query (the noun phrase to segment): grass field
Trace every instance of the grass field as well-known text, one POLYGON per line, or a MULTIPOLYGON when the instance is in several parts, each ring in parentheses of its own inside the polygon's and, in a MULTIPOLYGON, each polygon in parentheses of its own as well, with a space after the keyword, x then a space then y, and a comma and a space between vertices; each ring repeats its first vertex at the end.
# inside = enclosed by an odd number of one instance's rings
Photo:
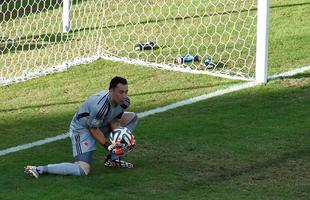
MULTIPOLYGON (((141 119, 136 131, 137 147, 128 157, 136 166, 133 170, 115 170, 104 168, 103 163, 104 150, 98 146, 92 172, 88 177, 79 177, 45 176, 37 181, 23 174, 22 167, 28 163, 37 164, 54 163, 71 160, 71 147, 69 139, 4 156, 1 159, 0 170, 6 172, 1 175, 0 184, 0 199, 110 199, 114 198, 137 199, 309 199, 310 184, 309 161, 310 141, 309 135, 310 127, 310 73, 305 73, 290 78, 273 81, 266 85, 211 99, 205 101, 141 119)), ((33 105, 25 108, 11 106, 11 111, 1 111, 1 119, 6 119, 5 114, 19 112, 21 118, 25 114, 25 120, 11 119, 11 124, 1 121, 1 127, 6 127, 6 131, 1 128, 2 148, 7 144, 11 146, 50 135, 65 131, 75 107, 80 103, 79 98, 76 103, 63 105, 59 104, 44 106, 37 106, 33 105)), ((35 90, 30 82, 12 86, 11 89, 27 85, 25 89, 35 90)), ((140 105, 134 104, 132 110, 137 112, 141 111, 140 105)), ((137 101, 142 96, 136 96, 133 90, 133 99, 137 101)), ((165 96, 170 93, 169 89, 160 94, 165 96)), ((142 109, 148 109, 156 105, 150 104, 142 109)), ((51 77, 45 78, 46 82, 52 82, 51 77)), ((150 91, 147 96, 152 96, 150 91)))
MULTIPOLYGON (((140 119, 136 132, 137 148, 129 154, 127 160, 136 164, 133 170, 118 170, 105 168, 102 161, 106 153, 99 145, 94 159, 93 168, 89 176, 85 177, 42 176, 38 181, 23 174, 23 167, 28 164, 41 165, 72 160, 70 139, 67 139, 6 155, 1 157, 0 200, 27 199, 205 199, 225 199, 229 200, 250 199, 280 199, 290 200, 295 199, 310 199, 310 71, 290 77, 277 79, 256 87, 210 99, 140 119)), ((241 82, 209 76, 179 73, 107 61, 99 60, 91 64, 74 67, 63 73, 54 74, 25 82, 8 86, 0 87, 0 150, 54 136, 66 132, 74 112, 89 95, 106 88, 109 81, 115 75, 125 76, 129 81, 129 93, 132 104, 129 111, 141 112, 228 87, 241 82)), ((310 0, 286 1, 273 0, 271 6, 271 20, 269 58, 270 73, 275 74, 309 64, 309 27, 308 25, 310 0)), ((0 64, 6 58, 1 56, 0 64)), ((49 48, 40 49, 48 52, 49 48)))

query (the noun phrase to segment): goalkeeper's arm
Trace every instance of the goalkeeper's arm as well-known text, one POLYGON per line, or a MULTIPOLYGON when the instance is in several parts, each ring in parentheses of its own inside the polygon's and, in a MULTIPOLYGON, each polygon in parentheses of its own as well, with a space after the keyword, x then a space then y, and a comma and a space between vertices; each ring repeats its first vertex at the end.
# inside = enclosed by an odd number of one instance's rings
POLYGON ((124 150, 118 146, 114 144, 111 145, 107 138, 104 135, 100 129, 96 128, 89 128, 89 130, 92 136, 103 146, 106 150, 111 152, 114 153, 122 155, 124 152, 124 150))
POLYGON ((89 131, 94 138, 102 145, 106 148, 110 145, 109 141, 107 139, 99 128, 89 128, 89 131))

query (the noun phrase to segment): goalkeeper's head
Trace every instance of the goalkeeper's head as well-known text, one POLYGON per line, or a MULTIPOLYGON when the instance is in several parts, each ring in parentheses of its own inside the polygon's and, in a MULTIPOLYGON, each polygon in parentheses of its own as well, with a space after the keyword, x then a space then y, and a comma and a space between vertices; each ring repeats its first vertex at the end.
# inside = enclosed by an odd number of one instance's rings
POLYGON ((123 104, 128 97, 128 84, 126 79, 121 77, 115 76, 115 77, 111 79, 109 87, 109 92, 111 103, 114 105, 118 105, 123 104))

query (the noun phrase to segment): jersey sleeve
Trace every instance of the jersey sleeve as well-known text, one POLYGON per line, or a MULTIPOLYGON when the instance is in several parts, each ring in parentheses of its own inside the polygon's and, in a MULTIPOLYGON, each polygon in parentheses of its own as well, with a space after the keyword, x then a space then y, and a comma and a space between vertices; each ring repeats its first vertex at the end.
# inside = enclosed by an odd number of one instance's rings
POLYGON ((104 120, 97 119, 93 119, 95 118, 90 117, 88 121, 88 126, 91 128, 99 128, 103 121, 104 120))

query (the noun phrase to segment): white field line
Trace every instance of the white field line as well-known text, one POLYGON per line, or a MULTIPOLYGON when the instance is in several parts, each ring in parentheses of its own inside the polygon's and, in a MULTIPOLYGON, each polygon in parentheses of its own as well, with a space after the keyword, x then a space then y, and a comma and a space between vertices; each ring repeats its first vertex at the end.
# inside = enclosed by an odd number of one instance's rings
POLYGON ((278 74, 273 75, 268 78, 270 80, 279 79, 277 78, 286 77, 293 76, 300 73, 310 70, 310 66, 306 66, 299 68, 289 71, 278 74))
POLYGON ((63 139, 67 138, 69 135, 66 133, 62 134, 61 134, 54 137, 45 138, 45 139, 29 143, 5 149, 0 151, 0 156, 2 156, 7 154, 12 153, 23 150, 31 148, 36 146, 40 146, 48 143, 63 139))
MULTIPOLYGON (((137 114, 139 118, 143 118, 154 114, 163 112, 182 106, 190 104, 207 99, 218 96, 244 89, 256 86, 259 83, 251 82, 248 82, 244 83, 238 84, 230 86, 226 89, 217 90, 217 91, 192 98, 174 103, 169 105, 150 110, 143 112, 137 114)), ((69 135, 68 133, 64 133, 56 136, 47 138, 33 142, 25 144, 20 145, 13 147, 1 150, 0 151, 0 156, 2 156, 19 151, 42 145, 67 138, 69 135)))
MULTIPOLYGON (((237 91, 244 89, 253 87, 257 85, 259 85, 259 83, 251 82, 246 82, 248 83, 244 83, 233 85, 231 86, 226 89, 221 89, 211 93, 199 96, 185 100, 181 101, 165 106, 154 109, 140 113, 138 113, 138 117, 141 118, 149 116, 154 114, 163 112, 179 107, 186 105, 195 103, 204 100, 214 97, 219 96, 237 91)), ((48 138, 30 143, 20 145, 2 150, 0 150, 0 156, 2 156, 15 152, 31 148, 33 147, 42 145, 69 137, 70 136, 66 133, 57 136, 48 138)), ((306 66, 298 69, 279 74, 271 76, 269 79, 271 80, 283 77, 291 76, 310 70, 310 66, 306 66)))
POLYGON ((246 82, 248 83, 244 83, 233 85, 231 86, 226 89, 217 90, 217 91, 188 99, 181 101, 165 106, 154 109, 140 113, 138 115, 139 118, 141 118, 158 113, 163 112, 179 107, 186 105, 191 104, 204 100, 214 97, 223 95, 229 93, 252 87, 253 87, 260 84, 259 83, 253 82, 246 82))

